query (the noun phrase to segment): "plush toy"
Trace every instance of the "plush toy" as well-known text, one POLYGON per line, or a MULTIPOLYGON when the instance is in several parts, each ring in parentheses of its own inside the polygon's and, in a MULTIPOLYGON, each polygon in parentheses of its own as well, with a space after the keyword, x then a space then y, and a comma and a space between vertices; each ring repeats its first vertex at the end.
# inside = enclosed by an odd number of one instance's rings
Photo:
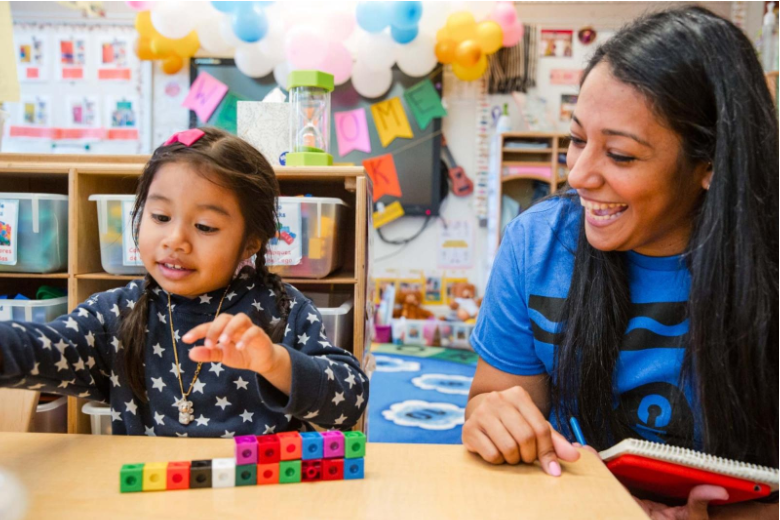
POLYGON ((418 320, 423 320, 428 319, 433 316, 433 313, 420 307, 421 295, 419 292, 408 289, 401 289, 396 299, 396 306, 392 317, 397 318, 403 317, 407 319, 418 320))
POLYGON ((474 323, 478 314, 481 299, 475 299, 475 286, 472 284, 461 282, 451 285, 452 299, 450 306, 451 311, 448 318, 450 322, 458 320, 467 323, 474 323))

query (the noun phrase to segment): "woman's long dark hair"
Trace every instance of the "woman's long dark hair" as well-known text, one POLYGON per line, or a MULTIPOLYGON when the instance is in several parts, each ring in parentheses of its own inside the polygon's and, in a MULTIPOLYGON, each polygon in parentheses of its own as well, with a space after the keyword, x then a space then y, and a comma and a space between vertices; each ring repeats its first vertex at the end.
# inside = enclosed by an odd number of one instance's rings
MULTIPOLYGON (((235 193, 245 222, 244 240, 241 250, 249 239, 254 237, 261 241, 261 248, 256 256, 255 271, 257 282, 274 291, 280 319, 273 328, 261 314, 253 321, 260 324, 276 344, 281 341, 290 307, 290 300, 279 276, 269 272, 265 264, 265 253, 268 240, 276 235, 277 228, 276 199, 279 193, 279 185, 272 167, 260 152, 241 139, 221 130, 213 128, 202 128, 205 135, 189 147, 179 143, 158 147, 145 167, 138 184, 132 217, 134 225, 134 240, 138 243, 138 229, 149 190, 156 173, 165 164, 178 162, 188 164, 199 175, 235 193)), ((144 290, 133 308, 123 317, 120 329, 121 341, 125 347, 124 368, 134 396, 146 403, 145 386, 144 355, 146 347, 146 332, 150 294, 158 285, 148 273, 144 280, 144 290)))
MULTIPOLYGON (((615 78, 642 93, 657 116, 681 138, 681 173, 693 171, 693 164, 712 163, 712 184, 692 216, 693 228, 685 258, 692 278, 687 311, 689 322, 681 384, 692 383, 703 427, 704 450, 720 456, 778 467, 778 122, 770 94, 752 43, 736 26, 701 7, 690 7, 646 15, 625 27, 596 51, 583 74, 583 84, 594 67, 604 62, 615 78)), ((571 284, 561 318, 564 325, 562 344, 557 349, 552 398, 563 428, 569 415, 578 415, 588 442, 600 450, 632 434, 627 416, 616 411, 614 373, 629 318, 631 301, 623 253, 595 250, 580 228, 571 284)))

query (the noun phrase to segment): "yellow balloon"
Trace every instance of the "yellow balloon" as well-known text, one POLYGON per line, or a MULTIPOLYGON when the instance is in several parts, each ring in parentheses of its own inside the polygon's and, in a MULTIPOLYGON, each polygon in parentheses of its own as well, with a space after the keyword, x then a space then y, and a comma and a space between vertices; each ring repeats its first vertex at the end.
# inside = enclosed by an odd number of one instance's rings
POLYGON ((151 51, 149 38, 140 37, 135 40, 134 48, 136 55, 142 60, 151 60, 155 59, 153 52, 151 51))
POLYGON ((180 56, 185 57, 192 57, 199 50, 200 46, 199 40, 196 31, 191 31, 186 37, 172 41, 172 47, 174 52, 180 56))
POLYGON ((457 44, 454 40, 447 38, 436 43, 435 48, 435 52, 437 59, 440 63, 447 64, 452 63, 455 59, 455 52, 457 44))
POLYGON ((466 11, 461 11, 450 15, 447 20, 446 27, 452 38, 459 42, 476 38, 476 23, 472 14, 466 11))
POLYGON ((161 66, 162 70, 167 74, 174 74, 180 71, 183 66, 184 60, 179 55, 173 54, 161 62, 161 66))
POLYGON ((467 40, 458 44, 455 50, 455 62, 463 67, 468 68, 475 66, 483 55, 482 51, 478 43, 474 40, 467 40))
POLYGON ((155 59, 161 59, 166 58, 174 53, 173 44, 173 40, 157 35, 150 40, 150 49, 155 59))
POLYGON ((494 21, 483 21, 478 24, 476 28, 476 39, 480 46, 484 54, 492 54, 501 48, 503 44, 503 32, 500 25, 494 21))
POLYGON ((439 29, 436 34, 436 41, 443 41, 448 39, 452 39, 452 37, 447 29, 447 27, 446 26, 439 29))
POLYGON ((157 34, 157 32, 154 28, 151 21, 151 15, 150 11, 145 11, 137 13, 135 21, 135 27, 141 37, 145 37, 150 38, 157 34))
POLYGON ((471 81, 481 78, 487 68, 488 62, 485 54, 483 54, 475 66, 471 67, 463 67, 456 62, 451 65, 455 76, 464 81, 471 81))

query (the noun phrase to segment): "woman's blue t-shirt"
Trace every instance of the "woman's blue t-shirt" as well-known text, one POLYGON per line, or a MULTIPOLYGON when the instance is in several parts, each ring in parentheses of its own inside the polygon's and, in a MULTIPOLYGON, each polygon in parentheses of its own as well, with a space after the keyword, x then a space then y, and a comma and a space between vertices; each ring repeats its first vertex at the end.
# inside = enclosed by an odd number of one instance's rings
MULTIPOLYGON (((516 375, 553 374, 554 350, 559 338, 560 325, 556 320, 569 290, 582 211, 578 202, 564 197, 547 200, 527 210, 507 226, 490 277, 471 343, 483 360, 497 369, 516 375)), ((613 379, 616 406, 626 412, 632 428, 639 437, 652 441, 695 447, 701 446, 700 423, 689 384, 682 392, 679 386, 688 324, 685 309, 690 287, 690 276, 681 256, 667 257, 650 257, 626 251, 631 300, 630 317, 613 379)), ((559 430, 553 409, 549 420, 559 430)))

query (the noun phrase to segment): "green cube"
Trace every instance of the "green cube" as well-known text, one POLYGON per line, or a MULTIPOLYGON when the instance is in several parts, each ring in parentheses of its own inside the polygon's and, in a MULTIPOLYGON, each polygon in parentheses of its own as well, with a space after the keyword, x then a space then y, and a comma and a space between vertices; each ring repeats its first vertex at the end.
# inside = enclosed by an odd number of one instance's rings
POLYGON ((296 483, 301 482, 301 460, 292 460, 288 461, 281 461, 280 464, 279 483, 296 483))
POLYGON ((236 465, 235 486, 242 486, 257 485, 257 465, 253 464, 249 464, 245 465, 236 465))
POLYGON ((366 443, 366 437, 362 432, 356 431, 344 432, 344 458, 348 459, 365 457, 366 443))
POLYGON ((139 492, 143 491, 143 474, 144 464, 124 464, 120 471, 120 492, 124 493, 135 492, 139 492))

